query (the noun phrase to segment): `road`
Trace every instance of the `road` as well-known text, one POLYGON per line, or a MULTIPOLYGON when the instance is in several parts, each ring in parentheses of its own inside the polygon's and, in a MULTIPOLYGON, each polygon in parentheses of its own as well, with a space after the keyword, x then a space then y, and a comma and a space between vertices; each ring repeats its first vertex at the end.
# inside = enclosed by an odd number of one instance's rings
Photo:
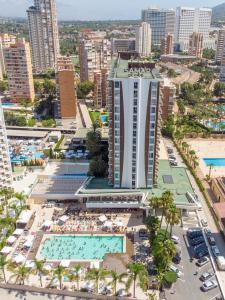
MULTIPOLYGON (((189 228, 187 227, 201 226, 200 221, 202 219, 206 219, 208 224, 208 228, 210 228, 216 241, 216 243, 221 253, 221 254, 225 256, 225 242, 215 223, 202 194, 197 185, 193 177, 187 169, 188 175, 192 185, 202 205, 202 210, 195 213, 193 212, 190 218, 184 219, 184 225, 183 230, 185 231, 189 228), (194 223, 189 221, 195 219, 194 223)), ((225 271, 218 271, 213 257, 211 251, 210 251, 210 255, 212 262, 212 266, 214 269, 221 289, 224 297, 225 293, 225 271)), ((173 147, 175 155, 177 158, 179 166, 185 166, 181 158, 173 144, 171 140, 163 139, 165 144, 173 147)), ((205 296, 211 293, 202 293, 207 300, 207 297, 205 296)), ((189 267, 185 265, 185 269, 189 270, 189 267)), ((183 286, 182 293, 186 289, 183 286)), ((186 262, 188 257, 185 258, 186 262)), ((189 276, 187 280, 190 280, 189 276)), ((199 297, 195 299, 200 299, 199 297)), ((210 299, 215 299, 211 297, 210 299)), ((194 299, 196 298, 189 298, 194 299)), ((185 254, 185 249, 184 252, 185 254)), ((190 288, 191 289, 191 285, 190 288)))

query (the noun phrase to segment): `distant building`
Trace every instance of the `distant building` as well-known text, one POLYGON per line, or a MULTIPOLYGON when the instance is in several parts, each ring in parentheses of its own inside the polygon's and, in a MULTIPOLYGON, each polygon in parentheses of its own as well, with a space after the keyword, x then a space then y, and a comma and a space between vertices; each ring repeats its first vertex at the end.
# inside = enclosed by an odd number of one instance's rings
POLYGON ((135 49, 136 47, 136 52, 142 57, 146 57, 151 55, 151 29, 149 23, 145 22, 142 22, 140 26, 136 28, 136 44, 135 49))
POLYGON ((176 87, 169 79, 165 78, 164 81, 162 88, 162 120, 165 121, 169 118, 168 117, 172 115, 175 102, 176 92, 176 87))
POLYGON ((11 44, 15 44, 16 40, 16 36, 14 35, 9 34, 5 33, 1 33, 3 34, 0 34, 0 80, 4 79, 3 78, 3 76, 6 72, 5 67, 4 56, 3 49, 9 47, 10 47, 11 44))
POLYGON ((29 43, 24 40, 26 39, 17 39, 15 44, 10 45, 10 47, 4 49, 4 58, 6 70, 8 77, 9 90, 11 99, 14 102, 18 102, 23 99, 27 99, 33 101, 35 97, 33 77, 31 59, 30 48, 29 43))
POLYGON ((119 53, 117 52, 122 52, 135 51, 135 47, 136 39, 134 38, 123 39, 121 38, 113 38, 112 37, 111 42, 112 55, 115 55, 119 53))
POLYGON ((202 33, 194 32, 190 35, 189 40, 189 46, 188 53, 190 56, 194 56, 198 58, 202 58, 203 52, 203 35, 202 33))
POLYGON ((107 103, 107 94, 108 84, 107 86, 108 75, 109 73, 107 68, 95 71, 94 72, 94 97, 95 107, 98 108, 102 108, 106 107, 107 103))
POLYGON ((91 36, 89 32, 89 35, 84 38, 80 41, 79 49, 80 71, 80 80, 83 81, 89 80, 93 82, 94 80, 94 71, 99 70, 103 68, 108 68, 111 61, 111 42, 106 39, 102 38, 102 35, 98 36, 98 35, 91 34, 91 36))
POLYGON ((58 96, 57 107, 57 117, 61 118, 62 119, 72 118, 76 118, 77 112, 77 97, 76 93, 75 80, 74 67, 70 57, 62 56, 58 58, 57 65, 57 71, 56 75, 57 83, 58 96))
POLYGON ((169 32, 173 34, 175 31, 175 10, 171 9, 150 8, 148 9, 142 10, 142 21, 145 22, 149 23, 152 31, 152 45, 156 46, 160 46, 161 42, 161 40, 165 38, 169 32))
POLYGON ((160 49, 161 55, 168 55, 173 54, 174 40, 174 35, 170 33, 168 33, 165 38, 164 37, 161 41, 161 44, 160 49))
POLYGON ((12 171, 10 159, 8 144, 6 131, 4 117, 3 110, 1 102, 0 103, 0 188, 9 187, 11 186, 12 182, 12 171))
POLYGON ((153 63, 137 60, 126 60, 118 58, 115 62, 109 78, 109 96, 108 100, 109 116, 109 180, 115 188, 126 188, 130 189, 143 188, 152 188, 157 181, 158 159, 159 142, 160 138, 161 106, 161 86, 162 80, 153 63))
POLYGON ((34 73, 39 73, 46 72, 50 68, 55 69, 60 50, 59 49, 58 27, 57 23, 56 6, 55 0, 34 0, 34 6, 32 6, 27 10, 29 31, 31 47, 33 68, 34 73))
POLYGON ((220 29, 219 29, 217 38, 216 53, 215 57, 216 63, 221 64, 224 54, 225 38, 225 27, 224 27, 220 29))
POLYGON ((203 34, 203 47, 206 48, 209 46, 208 44, 211 21, 212 9, 206 8, 179 7, 176 10, 176 20, 175 39, 175 43, 179 49, 179 50, 184 51, 188 51, 189 45, 189 39, 190 35, 194 32, 201 33, 203 34))

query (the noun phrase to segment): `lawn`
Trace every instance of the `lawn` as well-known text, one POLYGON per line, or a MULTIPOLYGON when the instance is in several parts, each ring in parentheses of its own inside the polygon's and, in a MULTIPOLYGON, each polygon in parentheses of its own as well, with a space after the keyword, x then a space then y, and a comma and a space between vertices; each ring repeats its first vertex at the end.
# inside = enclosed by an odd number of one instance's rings
POLYGON ((93 124, 94 123, 97 121, 99 121, 100 112, 98 111, 89 111, 89 114, 93 124))

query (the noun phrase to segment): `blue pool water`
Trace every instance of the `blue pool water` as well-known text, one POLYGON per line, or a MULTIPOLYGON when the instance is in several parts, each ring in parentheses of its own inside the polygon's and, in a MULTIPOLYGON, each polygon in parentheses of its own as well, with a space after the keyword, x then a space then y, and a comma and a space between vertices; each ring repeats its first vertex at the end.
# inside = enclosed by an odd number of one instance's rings
POLYGON ((106 115, 101 115, 101 121, 104 123, 108 122, 108 116, 106 115))
POLYGON ((217 166, 215 167, 225 166, 225 158, 204 158, 203 161, 205 162, 206 166, 217 166))
POLYGON ((86 177, 87 175, 87 173, 80 173, 78 174, 65 174, 62 176, 71 177, 86 177))
POLYGON ((23 149, 20 149, 20 153, 10 152, 10 154, 11 162, 15 163, 32 160, 33 159, 40 159, 44 157, 43 151, 42 153, 40 150, 40 152, 36 150, 36 147, 31 145, 25 145, 24 144, 23 149))
POLYGON ((16 105, 13 103, 2 103, 2 106, 5 107, 12 107, 16 105))
POLYGON ((104 256, 108 253, 124 253, 124 236, 117 236, 89 235, 55 235, 51 236, 45 240, 40 251, 40 255, 42 259, 53 260, 77 260, 81 261, 86 260, 86 261, 95 260, 103 260, 104 256))
POLYGON ((208 121, 206 124, 206 126, 210 127, 217 131, 222 130, 223 130, 225 129, 221 127, 224 126, 225 126, 225 121, 219 122, 220 123, 215 123, 211 121, 208 121))

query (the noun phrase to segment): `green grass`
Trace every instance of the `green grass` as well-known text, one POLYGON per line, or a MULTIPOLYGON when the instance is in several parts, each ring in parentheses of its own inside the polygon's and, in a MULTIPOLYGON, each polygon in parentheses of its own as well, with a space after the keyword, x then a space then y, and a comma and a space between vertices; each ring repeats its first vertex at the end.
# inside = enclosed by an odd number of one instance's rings
POLYGON ((92 123, 96 123, 94 122, 99 121, 100 112, 96 111, 89 111, 89 113, 92 123))

